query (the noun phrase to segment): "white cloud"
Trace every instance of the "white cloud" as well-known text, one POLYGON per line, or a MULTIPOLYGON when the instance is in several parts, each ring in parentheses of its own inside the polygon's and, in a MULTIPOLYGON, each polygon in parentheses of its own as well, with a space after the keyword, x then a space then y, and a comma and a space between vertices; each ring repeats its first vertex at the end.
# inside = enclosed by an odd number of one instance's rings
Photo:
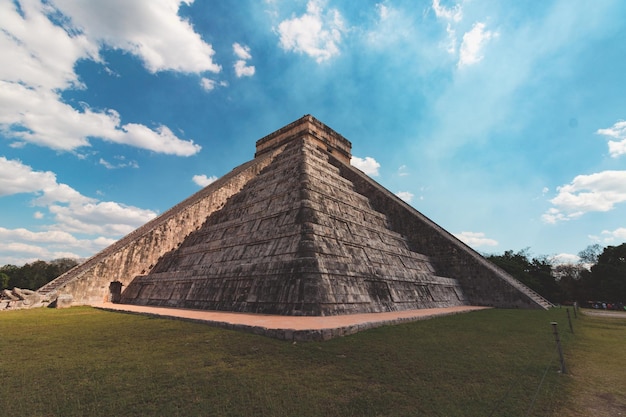
POLYGON ((155 217, 157 215, 153 211, 125 205, 114 202, 96 202, 84 204, 64 206, 53 204, 48 207, 50 212, 55 215, 55 219, 58 223, 50 228, 53 230, 62 230, 77 233, 96 235, 95 234, 120 237, 131 232, 155 217))
POLYGON ((98 137, 106 141, 121 144, 125 144, 160 153, 182 156, 188 156, 198 153, 202 147, 192 142, 179 139, 166 126, 160 126, 153 130, 143 125, 132 123, 121 125, 119 114, 113 110, 102 112, 94 112, 87 108, 79 111, 61 101, 58 92, 33 89, 21 84, 0 81, 0 124, 4 125, 5 134, 13 138, 58 150, 69 151, 90 145, 88 137, 98 137), (20 126, 25 129, 12 130, 13 126, 20 126))
POLYGON ((105 168, 110 169, 116 169, 116 166, 110 163, 104 159, 100 157, 99 164, 104 166, 105 168))
POLYGON ((441 5, 439 0, 433 0, 432 5, 432 9, 434 10, 436 17, 442 19, 457 22, 461 21, 463 16, 461 4, 457 4, 451 8, 447 8, 441 5))
POLYGON ((578 217, 583 213, 579 213, 576 215, 567 216, 559 211, 560 210, 555 208, 551 208, 546 211, 542 216, 542 220, 546 223, 554 224, 560 221, 564 221, 569 220, 576 217, 578 217))
POLYGON ((568 265, 575 264, 579 262, 580 261, 580 257, 578 255, 565 253, 561 253, 553 256, 550 259, 551 263, 557 265, 564 265, 562 264, 568 265))
POLYGON ((484 233, 480 232, 462 232, 459 234, 454 234, 457 238, 468 245, 472 247, 492 246, 496 246, 499 244, 496 240, 486 237, 484 233))
POLYGON ((29 167, 16 160, 9 160, 4 157, 0 157, 0 197, 10 195, 21 193, 34 193, 47 185, 56 183, 56 176, 51 172, 35 172, 29 167))
POLYGON ((457 42, 456 31, 449 22, 446 27, 446 31, 448 36, 448 43, 446 47, 446 51, 451 54, 455 54, 457 49, 457 42))
POLYGON ((626 154, 626 139, 623 140, 619 142, 613 141, 609 141, 608 144, 609 148, 609 152, 612 157, 617 157, 621 155, 626 154))
MULTIPOLYGON (((499 36, 499 33, 485 30, 485 24, 481 22, 475 22, 470 31, 464 33, 459 52, 459 60, 457 65, 459 68, 480 62, 483 58, 482 51, 488 40, 499 36)), ((437 18, 446 22, 447 43, 445 46, 447 52, 451 54, 456 54, 458 41, 456 34, 456 30, 459 26, 463 18, 463 8, 461 2, 449 8, 442 6, 440 0, 432 0, 432 8, 437 18)))
POLYGON ((608 144, 610 156, 615 158, 620 156, 626 154, 626 121, 622 120, 615 123, 612 127, 604 129, 599 129, 596 133, 616 139, 617 141, 610 140, 608 144))
POLYGON ((54 251, 42 246, 25 244, 24 243, 0 242, 0 264, 4 265, 9 264, 23 264, 33 262, 37 260, 48 260, 62 258, 79 258, 80 256, 72 252, 64 251, 54 251))
POLYGON ((447 8, 441 5, 439 0, 433 0, 431 6, 437 18, 446 22, 447 43, 446 48, 447 52, 451 54, 456 54, 457 48, 456 25, 462 20, 463 16, 462 6, 460 3, 451 8, 447 8))
POLYGON ((59 231, 33 232, 23 228, 13 229, 7 229, 0 226, 0 241, 6 242, 7 241, 15 241, 37 243, 54 243, 76 245, 78 241, 76 238, 67 232, 59 231))
POLYGON ((54 217, 56 224, 48 227, 52 231, 92 234, 98 234, 118 237, 131 231, 155 217, 156 213, 152 211, 113 202, 103 202, 96 199, 84 196, 66 184, 58 183, 55 174, 50 172, 33 171, 30 167, 19 162, 0 157, 0 196, 25 193, 36 195, 31 204, 40 207, 47 207, 49 211, 54 217))
POLYGON ((224 81, 220 81, 219 84, 217 81, 203 77, 200 82, 201 87, 206 91, 210 91, 214 90, 217 86, 225 87, 228 86, 228 83, 224 81))
POLYGON ((603 231, 602 234, 604 235, 608 235, 614 238, 619 240, 626 241, 626 228, 621 227, 623 228, 619 228, 612 231, 603 231))
POLYGON ((243 60, 248 60, 252 58, 251 54, 250 53, 250 48, 244 45, 242 45, 238 43, 234 43, 233 46, 233 51, 235 55, 239 58, 243 60))
POLYGON ((453 7, 449 8, 442 6, 440 0, 432 0, 432 8, 437 18, 449 21, 457 22, 461 21, 463 17, 462 4, 460 3, 454 5, 453 7))
POLYGON ((339 54, 339 46, 342 34, 345 30, 342 17, 338 10, 331 9, 324 13, 325 0, 309 0, 306 13, 300 17, 294 17, 280 23, 277 31, 280 36, 280 45, 284 50, 307 54, 320 63, 334 56, 339 54))
POLYGON ((192 179, 193 182, 202 187, 205 187, 216 181, 218 178, 215 176, 207 177, 207 176, 203 174, 201 175, 194 175, 192 179))
POLYGON ((409 175, 408 169, 406 165, 401 165, 398 169, 398 176, 404 177, 409 175))
POLYGON ((212 58, 215 52, 210 44, 205 43, 189 22, 181 18, 178 13, 181 3, 191 4, 194 0, 134 0, 130 2, 125 0, 109 0, 102 2, 86 2, 77 0, 55 0, 54 2, 64 14, 70 18, 72 25, 93 40, 130 53, 139 57, 150 72, 169 70, 190 73, 209 71, 216 73, 220 71, 220 66, 213 62, 212 58))
POLYGON ((200 147, 192 142, 179 139, 166 127, 160 125, 154 129, 132 123, 122 124, 120 116, 115 110, 92 111, 86 103, 79 110, 63 102, 62 91, 71 88, 86 88, 73 69, 79 60, 86 59, 102 63, 98 50, 103 44, 125 49, 107 37, 105 27, 115 28, 118 24, 121 29, 115 36, 127 36, 137 44, 127 51, 144 56, 143 35, 134 36, 145 28, 150 34, 148 44, 152 42, 169 51, 174 55, 161 54, 161 67, 154 61, 144 57, 149 70, 167 69, 187 72, 216 69, 195 55, 197 48, 188 36, 181 36, 189 45, 178 45, 179 40, 170 41, 173 35, 180 34, 179 30, 167 31, 175 25, 170 22, 177 20, 192 33, 191 27, 177 16, 179 1, 148 2, 144 0, 130 3, 124 2, 125 8, 118 0, 110 2, 91 2, 87 5, 78 1, 63 0, 56 3, 65 15, 60 14, 48 3, 25 1, 20 3, 20 13, 15 2, 0 2, 0 47, 3 52, 3 64, 0 68, 0 129, 5 137, 15 140, 10 146, 21 147, 28 142, 58 150, 71 151, 90 145, 89 138, 98 138, 111 142, 130 145, 160 153, 182 156, 188 156, 199 152, 200 147), (134 16, 138 19, 137 26, 128 26, 134 16), (142 7, 149 9, 143 18, 139 17, 142 7), (82 22, 89 22, 89 31, 83 30, 82 22), (158 18, 170 23, 159 24, 158 18))
POLYGON ((607 230, 603 230, 600 236, 589 236, 589 238, 603 245, 613 245, 620 244, 626 241, 626 227, 621 227, 611 231, 607 230))
POLYGON ((557 188, 558 195, 550 201, 555 207, 548 210, 542 217, 545 222, 554 223, 577 218, 588 212, 604 212, 612 210, 618 203, 626 202, 626 171, 605 171, 589 175, 579 175, 569 184, 557 188))
POLYGON ((42 195, 32 201, 35 206, 47 206, 56 202, 78 206, 95 202, 97 200, 82 195, 77 191, 65 184, 61 184, 54 182, 54 183, 45 185, 45 186, 42 185, 38 191, 42 192, 42 195))
POLYGON ((377 7, 380 20, 385 20, 389 18, 391 14, 390 8, 387 6, 383 4, 377 4, 376 7, 377 7))
POLYGON ((3 52, 3 63, 0 67, 0 79, 13 83, 18 83, 46 90, 63 89, 70 87, 81 87, 82 85, 74 71, 74 64, 80 59, 89 59, 100 61, 97 43, 82 34, 76 34, 72 36, 63 28, 52 23, 47 16, 52 12, 51 6, 31 1, 19 3, 23 16, 17 11, 14 2, 2 1, 0 5, 0 47, 3 52))
POLYGON ((458 68, 475 64, 479 62, 483 59, 482 51, 487 41, 498 36, 498 32, 486 31, 485 28, 485 24, 480 22, 475 23, 470 31, 464 34, 462 43, 460 49, 460 53, 458 65, 458 68))
POLYGON ((132 145, 140 148, 162 153, 183 156, 190 156, 200 152, 201 146, 196 144, 192 141, 184 141, 177 138, 169 128, 162 125, 153 130, 143 125, 139 124, 129 123, 121 127, 122 132, 117 131, 115 137, 110 139, 114 142, 132 145))
POLYGON ((217 81, 202 77, 200 84, 205 91, 212 91, 216 86, 216 82, 217 81))
POLYGON ((370 157, 360 158, 353 155, 350 161, 351 165, 359 169, 368 175, 373 176, 379 176, 379 171, 380 165, 374 158, 370 157))
POLYGON ((247 61, 251 59, 250 48, 244 45, 237 43, 233 43, 233 51, 235 55, 239 58, 234 65, 235 73, 238 78, 246 76, 251 76, 255 74, 255 67, 247 65, 247 61))
POLYGON ((34 205, 43 206, 56 202, 79 205, 89 203, 96 200, 84 196, 65 184, 61 184, 57 183, 55 174, 51 172, 34 171, 29 167, 16 160, 9 160, 4 157, 0 157, 0 197, 9 195, 25 193, 32 194, 36 194, 38 197, 32 201, 34 205))
POLYGON ((239 60, 235 62, 234 67, 236 76, 239 78, 246 76, 251 76, 255 74, 255 67, 253 66, 248 66, 244 60, 239 60))
POLYGON ((109 238, 100 236, 93 240, 93 243, 98 246, 102 249, 107 247, 111 245, 117 241, 116 239, 109 238))
MULTIPOLYGON (((494 13, 483 14, 476 20, 460 23, 456 26, 457 34, 462 34, 476 21, 484 21, 487 29, 502 28, 500 37, 506 38, 502 42, 491 39, 481 53, 485 58, 489 57, 489 65, 480 65, 479 71, 466 71, 474 67, 462 67, 432 104, 434 117, 431 135, 436 132, 437 140, 430 143, 429 152, 433 154, 447 155, 469 143, 485 143, 496 137, 501 126, 520 126, 519 92, 542 81, 549 80, 552 74, 558 74, 563 68, 575 66, 580 54, 579 49, 569 50, 568 46, 586 43, 600 33, 610 37, 608 30, 600 23, 614 12, 613 6, 603 2, 597 3, 597 7, 582 9, 572 7, 569 1, 558 1, 529 21, 510 21, 511 16, 494 13), (555 55, 564 58, 554 60, 555 55)), ((465 13, 464 20, 468 20, 470 13, 465 13)), ((464 8, 471 2, 463 2, 464 8)), ((479 16, 472 11, 472 17, 479 16)), ((473 10, 477 2, 472 2, 473 10)), ((439 36, 445 38, 445 33, 439 36)))
POLYGON ((134 168, 140 167, 136 161, 126 161, 126 158, 123 156, 116 156, 115 158, 119 162, 112 163, 108 161, 101 157, 98 163, 108 169, 116 169, 129 167, 134 168))
POLYGON ((368 42, 369 46, 381 50, 389 50, 391 45, 403 49, 415 43, 415 39, 420 36, 419 31, 412 16, 401 9, 397 9, 387 4, 377 4, 377 19, 371 27, 366 28, 364 35, 364 39, 368 42))
POLYGON ((11 264, 19 265, 37 260, 48 260, 60 258, 79 258, 82 256, 77 253, 88 250, 92 253, 100 250, 114 242, 114 240, 110 239, 99 238, 91 240, 87 239, 77 239, 69 233, 62 231, 53 231, 33 232, 23 228, 13 229, 7 229, 0 226, 0 265, 11 264), (76 250, 76 252, 70 252, 67 248, 76 250))
POLYGON ((411 202, 414 196, 415 195, 407 191, 401 191, 396 193, 397 196, 406 202, 409 203, 411 202))

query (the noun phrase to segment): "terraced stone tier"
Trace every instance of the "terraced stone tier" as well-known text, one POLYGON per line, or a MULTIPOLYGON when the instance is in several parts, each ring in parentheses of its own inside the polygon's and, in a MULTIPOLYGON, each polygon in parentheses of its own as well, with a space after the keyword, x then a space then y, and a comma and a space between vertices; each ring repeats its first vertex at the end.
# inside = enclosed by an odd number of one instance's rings
POLYGON ((404 237, 388 228, 389 221, 386 216, 372 209, 367 198, 355 191, 352 183, 341 176, 338 169, 328 162, 329 154, 319 149, 316 142, 305 137, 290 141, 268 166, 228 201, 223 208, 209 216, 201 228, 188 236, 180 247, 163 256, 149 274, 135 278, 122 295, 121 303, 292 315, 325 315, 378 312, 463 305, 466 299, 457 280, 438 276, 428 257, 410 250, 404 237))

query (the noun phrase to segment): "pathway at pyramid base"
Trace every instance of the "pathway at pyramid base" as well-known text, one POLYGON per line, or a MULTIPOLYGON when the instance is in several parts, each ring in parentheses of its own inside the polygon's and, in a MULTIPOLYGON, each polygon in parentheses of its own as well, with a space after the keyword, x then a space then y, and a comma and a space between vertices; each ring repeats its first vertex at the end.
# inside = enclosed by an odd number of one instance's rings
POLYGON ((391 311, 454 306, 467 304, 458 280, 438 276, 428 257, 409 250, 405 237, 390 230, 386 216, 372 209, 367 198, 357 193, 351 182, 340 176, 339 169, 329 163, 330 155, 302 137, 287 144, 273 162, 229 200, 222 209, 208 217, 200 229, 188 236, 180 247, 162 257, 149 274, 136 277, 122 293, 121 303, 201 309, 288 315, 329 315, 391 311))

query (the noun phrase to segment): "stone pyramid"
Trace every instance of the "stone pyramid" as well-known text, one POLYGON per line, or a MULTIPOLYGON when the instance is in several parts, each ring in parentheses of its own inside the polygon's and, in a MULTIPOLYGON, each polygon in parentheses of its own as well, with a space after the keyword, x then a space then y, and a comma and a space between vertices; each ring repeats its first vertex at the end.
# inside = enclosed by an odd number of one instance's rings
POLYGON ((330 315, 379 312, 464 305, 483 305, 514 308, 547 308, 549 303, 495 266, 350 164, 351 143, 315 118, 308 115, 258 141, 255 158, 49 284, 38 290, 42 294, 70 294, 75 305, 106 300, 131 304, 288 315, 330 315))

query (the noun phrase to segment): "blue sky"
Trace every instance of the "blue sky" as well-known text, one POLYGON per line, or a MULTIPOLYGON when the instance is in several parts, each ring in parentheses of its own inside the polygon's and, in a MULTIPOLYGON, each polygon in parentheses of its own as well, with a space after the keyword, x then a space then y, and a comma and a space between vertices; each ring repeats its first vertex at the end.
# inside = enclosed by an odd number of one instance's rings
POLYGON ((309 113, 349 139, 353 145, 353 164, 479 252, 493 253, 530 248, 530 253, 571 260, 590 244, 616 245, 626 241, 626 2, 619 0, 576 1, 452 0, 369 1, 309 0, 110 0, 103 2, 68 0, 0 0, 0 266, 66 257, 88 257, 253 157, 256 140, 309 113))

